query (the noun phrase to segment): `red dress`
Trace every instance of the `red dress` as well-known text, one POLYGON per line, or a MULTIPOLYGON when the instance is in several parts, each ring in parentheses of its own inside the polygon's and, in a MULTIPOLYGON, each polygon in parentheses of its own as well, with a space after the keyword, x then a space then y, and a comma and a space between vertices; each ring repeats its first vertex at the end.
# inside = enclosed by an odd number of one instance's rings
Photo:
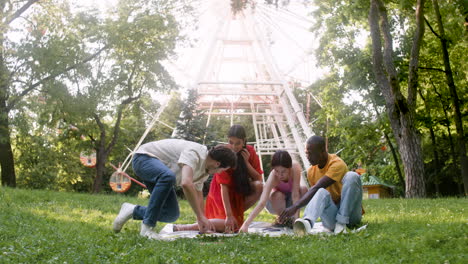
MULTIPOLYGON (((226 215, 221 194, 221 184, 224 184, 228 186, 232 215, 237 221, 239 229, 244 221, 244 198, 243 194, 237 193, 235 190, 234 183, 232 177, 233 169, 230 169, 218 174, 214 174, 206 201, 205 210, 205 214, 208 219, 225 219, 226 215)), ((258 155, 257 155, 253 146, 247 145, 246 147, 250 155, 249 162, 255 170, 261 174, 263 173, 260 166, 260 161, 258 155)))

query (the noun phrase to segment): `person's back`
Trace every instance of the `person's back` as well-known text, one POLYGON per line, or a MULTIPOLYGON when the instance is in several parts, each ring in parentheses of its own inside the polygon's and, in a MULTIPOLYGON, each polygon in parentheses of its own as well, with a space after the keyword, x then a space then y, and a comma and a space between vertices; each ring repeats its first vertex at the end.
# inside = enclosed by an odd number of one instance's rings
POLYGON ((205 170, 205 164, 208 151, 206 147, 198 143, 179 139, 165 139, 157 141, 151 142, 142 145, 134 154, 144 154, 158 159, 172 171, 176 174, 176 184, 181 185, 181 169, 183 164, 188 165, 193 169, 194 178, 193 181, 200 185, 209 177, 205 170))
POLYGON ((132 161, 133 170, 143 181, 151 194, 149 199, 148 206, 135 205, 127 203, 123 204, 119 213, 114 221, 113 228, 115 232, 120 232, 124 224, 131 218, 142 221, 140 235, 151 238, 157 238, 158 234, 152 230, 158 221, 167 222, 174 222, 179 216, 179 208, 174 189, 175 184, 181 186, 187 199, 197 217, 197 223, 202 233, 213 229, 210 223, 203 214, 203 210, 200 206, 203 200, 201 192, 203 187, 203 183, 208 177, 209 173, 218 173, 235 166, 237 160, 236 155, 231 149, 224 146, 217 146, 208 151, 206 147, 194 142, 176 139, 166 139, 144 144, 135 152, 132 161))

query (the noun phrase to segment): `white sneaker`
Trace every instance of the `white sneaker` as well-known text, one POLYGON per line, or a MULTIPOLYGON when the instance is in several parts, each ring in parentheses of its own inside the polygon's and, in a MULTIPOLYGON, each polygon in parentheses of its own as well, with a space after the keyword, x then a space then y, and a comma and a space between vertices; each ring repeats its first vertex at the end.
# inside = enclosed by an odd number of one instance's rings
POLYGON ((344 233, 348 233, 347 231, 346 224, 342 224, 337 222, 335 226, 334 233, 337 234, 344 233))
POLYGON ((150 239, 159 239, 159 234, 154 231, 153 232, 153 227, 151 227, 143 223, 141 225, 140 235, 146 237, 150 239))
POLYGON ((312 228, 311 225, 311 224, 308 220, 300 218, 296 219, 293 225, 293 230, 296 235, 302 236, 310 233, 312 228))
POLYGON ((119 213, 115 219, 113 225, 113 229, 116 233, 120 232, 123 226, 128 220, 132 218, 133 214, 133 210, 137 206, 129 203, 123 203, 122 205, 119 213))

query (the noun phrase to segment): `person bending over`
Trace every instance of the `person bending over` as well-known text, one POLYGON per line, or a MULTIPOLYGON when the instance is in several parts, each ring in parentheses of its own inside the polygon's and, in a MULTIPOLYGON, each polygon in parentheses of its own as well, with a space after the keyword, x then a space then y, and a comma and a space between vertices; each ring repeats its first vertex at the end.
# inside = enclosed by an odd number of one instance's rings
POLYGON ((203 208, 203 196, 202 191, 203 183, 211 173, 219 173, 235 166, 237 159, 236 154, 227 146, 217 146, 208 151, 206 147, 197 143, 178 139, 165 139, 158 141, 147 143, 139 147, 134 154, 132 161, 133 170, 145 183, 150 193, 150 198, 147 207, 128 203, 122 204, 121 209, 113 224, 113 230, 118 233, 129 219, 142 220, 140 235, 150 238, 158 239, 158 234, 152 230, 158 221, 167 222, 173 222, 179 218, 179 208, 174 185, 178 185, 182 187, 184 194, 197 218, 197 226, 202 233, 215 229, 205 216, 203 208))

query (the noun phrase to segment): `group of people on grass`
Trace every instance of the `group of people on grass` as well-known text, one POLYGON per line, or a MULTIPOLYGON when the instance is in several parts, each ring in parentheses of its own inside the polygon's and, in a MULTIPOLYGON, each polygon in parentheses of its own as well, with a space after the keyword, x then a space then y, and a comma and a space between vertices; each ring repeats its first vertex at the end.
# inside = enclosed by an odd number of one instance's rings
POLYGON ((259 158, 253 146, 247 145, 245 129, 239 125, 233 125, 228 132, 228 144, 219 145, 208 150, 205 146, 197 143, 178 139, 167 139, 144 144, 134 153, 132 164, 134 172, 144 181, 151 195, 147 206, 135 205, 124 202, 113 224, 113 230, 118 233, 129 219, 142 220, 140 235, 150 238, 158 239, 158 233, 153 230, 157 222, 175 222, 179 216, 179 207, 174 187, 180 185, 197 219, 197 223, 185 225, 174 225, 174 231, 197 230, 201 233, 214 232, 248 232, 248 228, 258 214, 266 207, 270 213, 277 215, 275 225, 292 225, 294 232, 302 236, 310 232, 319 217, 322 221, 323 226, 336 233, 346 232, 346 227, 358 224, 362 217, 362 185, 358 174, 348 170, 346 163, 335 154, 329 154, 326 148, 325 140, 319 136, 311 136, 306 143, 306 155, 311 165, 307 171, 307 178, 311 188, 299 185, 302 168, 299 163, 295 162, 286 150, 277 150, 271 160, 271 173, 264 184, 259 158), (203 185, 211 173, 213 176, 205 203, 202 191, 203 185), (257 203, 257 204, 244 222, 244 212, 257 203), (299 219, 300 209, 305 206, 303 217, 299 219))

